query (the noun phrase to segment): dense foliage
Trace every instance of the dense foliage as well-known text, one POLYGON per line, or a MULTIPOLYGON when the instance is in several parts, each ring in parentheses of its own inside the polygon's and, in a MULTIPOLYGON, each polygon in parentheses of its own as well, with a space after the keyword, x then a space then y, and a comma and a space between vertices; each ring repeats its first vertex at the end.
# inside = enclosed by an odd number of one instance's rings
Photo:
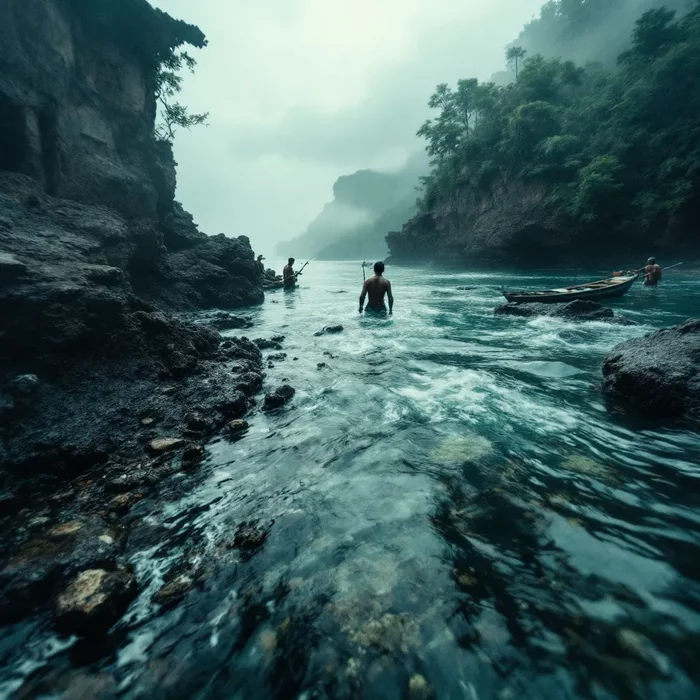
POLYGON ((700 3, 679 19, 671 9, 659 8, 647 12, 636 22, 630 48, 620 56, 616 67, 608 69, 592 63, 582 68, 569 61, 535 55, 522 61, 517 80, 504 87, 461 79, 454 90, 445 84, 438 86, 428 105, 438 111, 438 117, 425 123, 417 133, 428 141, 427 150, 432 160, 432 172, 424 181, 425 191, 418 203, 421 211, 430 211, 467 189, 489 191, 495 185, 515 178, 534 179, 548 184, 548 204, 576 223, 632 235, 639 228, 664 227, 670 222, 693 222, 698 212, 700 163, 700 3))

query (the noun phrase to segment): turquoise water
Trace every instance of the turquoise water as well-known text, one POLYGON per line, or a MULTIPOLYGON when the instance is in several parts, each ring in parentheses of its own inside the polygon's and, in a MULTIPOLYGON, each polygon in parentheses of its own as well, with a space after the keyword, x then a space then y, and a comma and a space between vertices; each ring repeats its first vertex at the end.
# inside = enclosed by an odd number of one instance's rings
POLYGON ((686 319, 700 310, 700 281, 672 273, 657 291, 637 286, 611 306, 640 324, 634 327, 493 316, 501 284, 516 288, 559 287, 573 278, 538 274, 460 273, 435 269, 388 268, 396 299, 394 317, 368 319, 356 313, 362 275, 359 263, 311 263, 294 293, 271 292, 264 307, 252 310, 252 339, 284 333, 287 358, 266 371, 269 388, 286 380, 298 390, 291 406, 273 415, 254 414, 248 434, 236 443, 222 439, 211 444, 201 480, 182 501, 161 503, 145 522, 166 528, 165 540, 130 551, 144 588, 101 661, 76 661, 76 651, 38 634, 27 646, 23 668, 83 663, 83 672, 111 678, 109 688, 125 697, 323 698, 463 698, 467 700, 543 698, 698 698, 700 672, 700 436, 687 425, 657 426, 639 423, 616 406, 607 407, 599 391, 601 359, 619 342, 686 319), (205 566, 206 580, 179 605, 165 614, 149 602, 165 571, 185 553, 205 566), (263 549, 247 559, 226 546, 240 522, 251 520, 270 529, 263 549), (313 332, 339 322, 346 329, 338 335, 315 337, 313 332))

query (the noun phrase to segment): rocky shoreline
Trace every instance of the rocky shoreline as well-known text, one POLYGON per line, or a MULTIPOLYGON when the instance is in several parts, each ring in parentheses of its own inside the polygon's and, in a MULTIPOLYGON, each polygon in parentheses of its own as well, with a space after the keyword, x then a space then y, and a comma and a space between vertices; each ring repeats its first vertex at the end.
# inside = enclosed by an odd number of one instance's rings
MULTIPOLYGON (((179 498, 197 477, 207 440, 216 435, 235 441, 246 431, 245 415, 262 401, 263 363, 259 346, 244 337, 222 337, 219 330, 251 328, 250 320, 221 311, 190 321, 182 313, 235 308, 263 303, 263 270, 246 236, 205 235, 175 199, 176 167, 170 143, 155 140, 156 76, 160 63, 185 43, 201 49, 207 43, 201 31, 151 7, 147 0, 126 0, 118 5, 100 0, 88 5, 77 0, 45 0, 33 6, 11 0, 0 7, 0 302, 0 625, 53 611, 57 628, 64 633, 99 634, 113 624, 142 585, 128 564, 129 543, 156 501, 179 498)), ((290 389, 277 390, 270 401, 282 405, 290 389)))

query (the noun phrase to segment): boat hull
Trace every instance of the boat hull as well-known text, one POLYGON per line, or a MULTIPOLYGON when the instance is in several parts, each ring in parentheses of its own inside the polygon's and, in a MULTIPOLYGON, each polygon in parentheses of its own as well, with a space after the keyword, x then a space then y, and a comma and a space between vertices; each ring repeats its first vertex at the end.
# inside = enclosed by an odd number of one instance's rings
POLYGON ((629 277, 617 278, 590 283, 590 285, 582 285, 560 290, 547 290, 531 292, 512 292, 504 291, 503 293, 508 302, 521 303, 565 303, 577 300, 596 300, 623 296, 638 279, 638 274, 629 277))

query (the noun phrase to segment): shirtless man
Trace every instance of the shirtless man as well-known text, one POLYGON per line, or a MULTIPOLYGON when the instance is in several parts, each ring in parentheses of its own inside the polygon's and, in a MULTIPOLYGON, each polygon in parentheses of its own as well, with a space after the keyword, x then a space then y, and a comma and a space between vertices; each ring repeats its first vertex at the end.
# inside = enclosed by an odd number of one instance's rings
POLYGON ((359 312, 362 314, 366 296, 370 296, 367 306, 367 311, 378 312, 386 312, 386 307, 384 301, 385 294, 388 298, 389 302, 389 314, 393 314, 393 303, 394 301, 390 281, 382 276, 385 268, 383 262, 377 262, 374 266, 375 276, 365 281, 362 290, 359 302, 359 312))
POLYGON ((296 259, 290 257, 288 260, 288 264, 284 267, 283 272, 283 284, 285 289, 291 289, 295 287, 298 275, 293 269, 293 265, 296 259))
POLYGON ((656 259, 652 257, 648 259, 647 265, 644 269, 644 286, 657 286, 658 282, 661 281, 662 273, 661 267, 656 263, 656 259))

